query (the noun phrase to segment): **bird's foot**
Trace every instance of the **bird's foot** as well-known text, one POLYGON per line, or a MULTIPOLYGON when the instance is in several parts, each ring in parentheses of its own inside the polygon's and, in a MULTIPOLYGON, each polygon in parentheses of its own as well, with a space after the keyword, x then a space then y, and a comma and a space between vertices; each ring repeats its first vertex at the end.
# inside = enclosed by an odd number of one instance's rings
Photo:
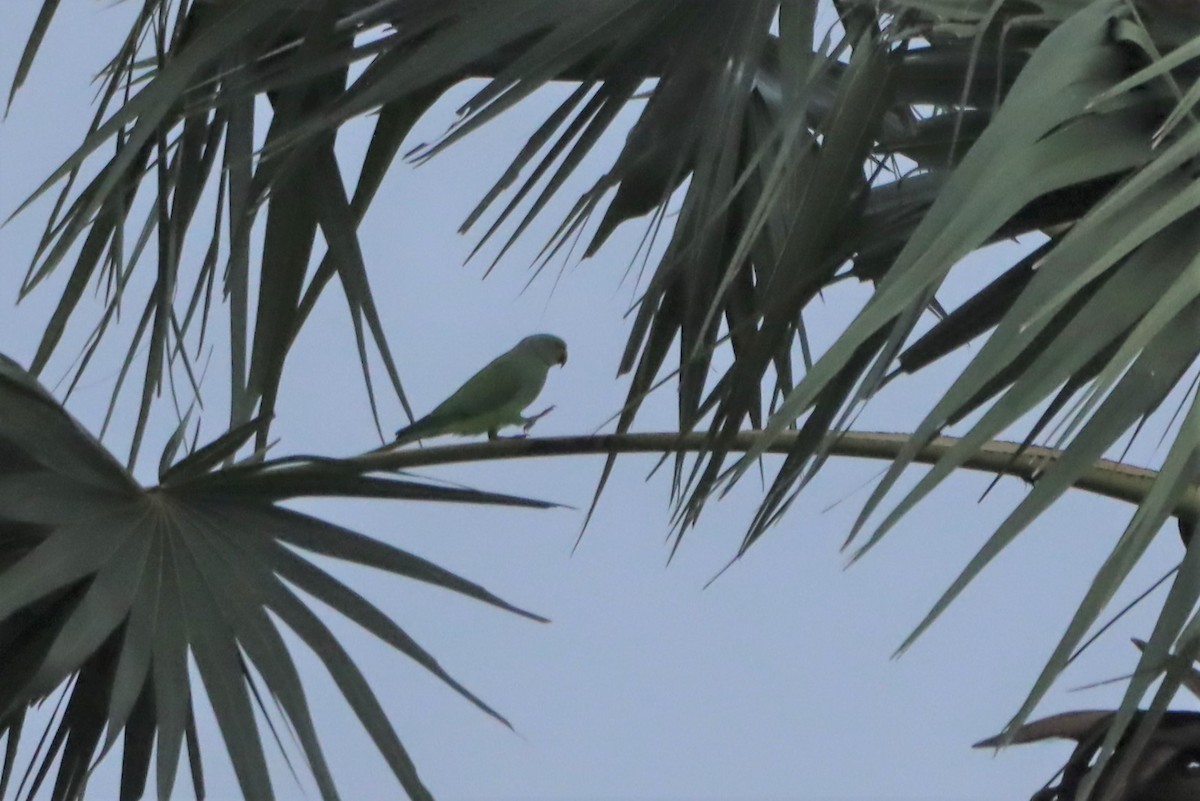
POLYGON ((553 404, 542 411, 530 417, 525 418, 522 430, 524 435, 527 435, 537 421, 551 412, 556 408, 553 404))

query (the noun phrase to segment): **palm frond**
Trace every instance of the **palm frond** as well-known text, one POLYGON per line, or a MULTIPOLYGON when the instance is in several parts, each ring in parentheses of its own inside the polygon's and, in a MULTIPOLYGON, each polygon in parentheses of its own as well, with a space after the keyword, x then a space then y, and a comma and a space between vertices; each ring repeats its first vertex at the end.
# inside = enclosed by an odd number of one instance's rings
POLYGON ((254 433, 256 423, 174 465, 159 487, 144 489, 19 366, 0 356, 0 630, 4 651, 0 728, 10 744, 2 781, 7 782, 28 709, 57 692, 65 692, 65 706, 47 746, 35 759, 31 798, 58 759, 54 798, 79 798, 94 763, 124 734, 121 798, 141 797, 154 755, 160 796, 170 795, 185 737, 198 797, 203 774, 192 721, 195 693, 187 663, 194 659, 245 796, 274 797, 255 712, 256 675, 293 732, 323 799, 339 797, 310 713, 306 692, 279 626, 289 628, 321 660, 407 793, 414 798, 431 797, 367 681, 304 596, 320 600, 428 670, 476 706, 507 725, 502 716, 459 683, 390 616, 310 559, 313 554, 370 567, 444 588, 535 620, 545 620, 506 602, 476 584, 387 543, 279 506, 278 501, 316 494, 546 507, 539 501, 361 474, 333 461, 215 466, 254 433))

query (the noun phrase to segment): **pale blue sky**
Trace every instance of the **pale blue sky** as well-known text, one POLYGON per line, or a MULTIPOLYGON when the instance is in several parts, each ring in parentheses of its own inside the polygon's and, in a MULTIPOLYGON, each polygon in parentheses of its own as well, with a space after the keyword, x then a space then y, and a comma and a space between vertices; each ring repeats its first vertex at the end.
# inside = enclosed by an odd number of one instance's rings
MULTIPOLYGON (((441 507, 424 504, 305 502, 300 507, 416 552, 555 622, 544 627, 447 594, 365 571, 343 570, 365 594, 391 613, 459 679, 513 720, 518 735, 493 722, 408 660, 347 625, 337 627, 372 681, 429 786, 444 799, 944 799, 990 801, 1026 798, 1070 753, 1066 744, 1011 749, 997 758, 968 746, 999 730, 1020 703, 1130 509, 1080 493, 1070 496, 1020 538, 902 660, 888 657, 1024 490, 1012 479, 977 506, 988 478, 970 473, 951 480, 865 560, 846 571, 838 549, 880 463, 832 460, 780 526, 708 590, 701 587, 735 550, 760 494, 753 478, 708 512, 668 567, 668 475, 645 479, 653 457, 622 458, 580 551, 569 556, 583 512, 441 507)), ((454 231, 553 102, 544 94, 419 169, 397 164, 360 232, 371 279, 411 402, 423 412, 489 359, 528 333, 548 330, 569 341, 570 363, 552 372, 542 399, 558 408, 534 430, 542 435, 591 433, 621 406, 627 383, 614 377, 635 286, 622 278, 642 228, 628 223, 593 260, 549 269, 523 293, 529 261, 556 217, 552 210, 485 282, 486 259, 462 266, 474 239, 454 231)), ((112 53, 135 6, 65 0, 27 86, 0 129, 0 213, 9 213, 77 144, 92 113, 90 78, 112 53)), ((275 429, 279 452, 348 455, 376 446, 344 301, 331 287, 288 362, 275 429)), ((320 733, 346 798, 387 798, 400 789, 315 661, 298 648, 320 733)), ((12 310, 46 207, 43 203, 0 230, 0 351, 27 365, 66 270, 12 310)), ((602 460, 574 458, 429 470, 439 478, 587 507, 602 460)), ((1118 686, 1068 694, 1068 688, 1128 673, 1137 656, 1126 638, 1149 633, 1149 609, 1136 612, 1067 673, 1043 711, 1114 705, 1118 686)), ((934 390, 927 383, 897 382, 860 417, 860 428, 910 427, 934 390)), ((25 0, 0 6, 0 84, 7 86, 39 2, 25 0)), ((110 347, 68 407, 95 431, 121 354, 110 347)), ((809 321, 822 348, 866 292, 843 285, 809 321)), ((238 795, 208 713, 201 722, 211 799, 238 795)), ((982 253, 955 274, 942 299, 948 306, 1008 262, 982 253)), ((1180 554, 1168 536, 1135 573, 1137 590, 1159 576, 1180 554)), ((638 430, 670 429, 674 407, 669 388, 647 405, 638 430)), ((214 426, 223 421, 223 353, 218 347, 205 388, 214 426)), ((451 123, 456 103, 447 100, 417 127, 412 144, 435 137, 451 123)), ((172 425, 164 405, 143 465, 150 468, 172 425)), ((280 798, 316 797, 310 786, 297 787, 283 769, 275 777, 280 798)), ((345 154, 362 151, 367 126, 348 126, 339 143, 345 154)), ((131 404, 105 442, 124 454, 131 404)), ((75 352, 69 344, 44 377, 49 384, 65 373, 75 352)), ((115 792, 110 765, 92 787, 98 798, 115 792)), ((185 260, 195 270, 206 242, 189 240, 185 260)), ((398 403, 387 401, 385 428, 403 423, 398 403)), ((610 159, 621 143, 618 134, 601 150, 610 159)), ((76 345, 87 331, 79 325, 67 338, 76 345)))

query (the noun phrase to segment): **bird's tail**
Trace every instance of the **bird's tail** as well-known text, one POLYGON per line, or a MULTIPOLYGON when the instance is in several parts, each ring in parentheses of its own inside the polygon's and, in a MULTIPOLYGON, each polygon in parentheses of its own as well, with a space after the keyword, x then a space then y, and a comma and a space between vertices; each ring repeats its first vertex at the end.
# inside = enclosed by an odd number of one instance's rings
POLYGON ((436 434, 440 423, 428 415, 419 419, 410 425, 400 429, 396 433, 396 438, 391 447, 401 446, 436 434))

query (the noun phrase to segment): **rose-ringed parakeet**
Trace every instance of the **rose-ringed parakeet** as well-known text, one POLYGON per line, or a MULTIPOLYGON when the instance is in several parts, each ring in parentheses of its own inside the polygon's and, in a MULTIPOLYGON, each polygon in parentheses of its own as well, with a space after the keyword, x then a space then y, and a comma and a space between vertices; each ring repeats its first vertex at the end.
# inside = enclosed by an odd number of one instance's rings
POLYGON ((521 412, 534 401, 542 389, 551 365, 565 365, 567 358, 566 344, 561 338, 547 334, 536 334, 524 338, 513 348, 495 359, 480 370, 430 413, 397 432, 393 447, 414 441, 444 434, 468 435, 487 433, 490 440, 497 438, 499 429, 512 425, 521 425, 526 432, 548 409, 532 417, 524 417, 521 412))

